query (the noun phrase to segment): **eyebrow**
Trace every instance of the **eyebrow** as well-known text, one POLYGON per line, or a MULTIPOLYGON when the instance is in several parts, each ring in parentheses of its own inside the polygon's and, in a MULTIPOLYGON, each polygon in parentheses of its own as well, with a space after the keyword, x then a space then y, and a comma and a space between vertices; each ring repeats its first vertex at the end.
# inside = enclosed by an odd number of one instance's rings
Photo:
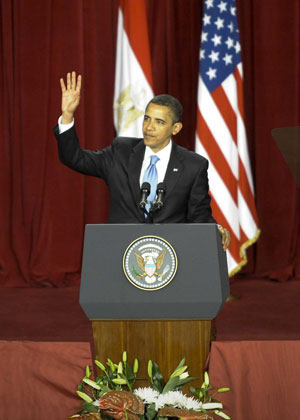
MULTIPOLYGON (((166 120, 158 118, 153 118, 157 121, 160 122, 164 122, 165 124, 166 120)), ((145 112, 144 117, 152 118, 147 114, 145 112)))

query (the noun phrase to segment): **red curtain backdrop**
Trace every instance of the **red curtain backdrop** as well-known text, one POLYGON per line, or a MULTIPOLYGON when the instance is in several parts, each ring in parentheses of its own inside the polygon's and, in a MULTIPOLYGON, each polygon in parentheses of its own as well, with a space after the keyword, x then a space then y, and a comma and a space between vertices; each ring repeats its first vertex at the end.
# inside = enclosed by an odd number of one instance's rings
MULTIPOLYGON (((0 78, 1 102, 0 123, 1 143, 0 184, 0 283, 5 286, 65 286, 79 284, 84 225, 88 223, 105 223, 108 212, 109 198, 107 189, 103 181, 82 176, 61 165, 58 159, 55 140, 52 131, 60 112, 60 95, 59 78, 74 69, 83 75, 83 90, 81 104, 76 116, 76 124, 82 147, 98 149, 109 145, 114 135, 112 111, 118 0, 76 0, 71 3, 66 0, 2 0, 0 7, 1 14, 0 49, 1 59, 0 78)), ((249 263, 242 273, 282 280, 300 277, 300 220, 299 190, 271 135, 271 128, 300 125, 299 85, 300 67, 300 4, 298 0, 290 0, 287 8, 286 0, 266 0, 259 2, 240 0, 237 1, 245 79, 245 112, 250 155, 256 190, 256 202, 262 233, 258 243, 249 253, 249 263)), ((199 52, 202 15, 202 2, 198 0, 167 0, 163 1, 147 0, 147 13, 149 25, 155 94, 169 93, 179 98, 184 106, 184 129, 177 138, 180 144, 190 149, 194 149, 199 52)))

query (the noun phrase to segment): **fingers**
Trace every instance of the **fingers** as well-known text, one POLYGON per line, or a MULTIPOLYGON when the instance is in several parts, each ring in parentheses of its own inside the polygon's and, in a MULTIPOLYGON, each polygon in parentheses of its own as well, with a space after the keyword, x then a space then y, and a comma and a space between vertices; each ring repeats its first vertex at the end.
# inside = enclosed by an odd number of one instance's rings
POLYGON ((78 75, 77 82, 76 84, 76 72, 74 71, 71 73, 67 73, 67 81, 66 79, 67 87, 62 77, 60 80, 60 83, 63 94, 66 90, 71 91, 75 91, 79 93, 80 93, 81 87, 81 82, 82 80, 81 75, 78 75))
POLYGON ((222 242, 223 250, 225 251, 229 246, 231 241, 231 237, 230 233, 227 229, 222 227, 223 226, 218 226, 218 228, 222 238, 222 242))
POLYGON ((72 90, 76 90, 76 72, 74 71, 72 72, 71 81, 71 86, 72 90))
POLYGON ((231 239, 230 232, 225 228, 223 228, 222 240, 223 248, 225 251, 228 248, 231 241, 231 239))
POLYGON ((76 90, 79 94, 80 93, 81 87, 81 82, 82 80, 81 75, 78 75, 76 90))
POLYGON ((71 77, 70 73, 67 73, 67 89, 70 90, 71 86, 71 77))
POLYGON ((63 93, 66 91, 66 87, 63 79, 62 77, 60 80, 61 89, 63 93))

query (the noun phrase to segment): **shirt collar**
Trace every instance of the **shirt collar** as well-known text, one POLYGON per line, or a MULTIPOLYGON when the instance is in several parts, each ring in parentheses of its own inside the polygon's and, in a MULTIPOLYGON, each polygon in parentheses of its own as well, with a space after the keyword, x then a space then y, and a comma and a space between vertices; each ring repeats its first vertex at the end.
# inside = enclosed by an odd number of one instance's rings
POLYGON ((171 153, 172 147, 172 138, 166 147, 165 147, 157 153, 154 153, 149 146, 146 146, 145 151, 144 159, 150 159, 150 156, 154 155, 158 156, 160 160, 163 160, 168 159, 171 153))

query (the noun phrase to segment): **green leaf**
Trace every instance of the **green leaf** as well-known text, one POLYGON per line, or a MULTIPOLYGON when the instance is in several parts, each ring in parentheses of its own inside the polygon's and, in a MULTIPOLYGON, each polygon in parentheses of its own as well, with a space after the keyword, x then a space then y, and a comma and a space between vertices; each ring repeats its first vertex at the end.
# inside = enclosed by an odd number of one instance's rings
POLYGON ((78 390, 81 391, 83 391, 84 387, 84 384, 81 382, 78 386, 78 390))
MULTIPOLYGON (((205 395, 208 394, 206 388, 198 388, 190 387, 190 391, 200 400, 203 401, 205 395)), ((192 378, 193 380, 198 378, 192 378)))
POLYGON ((126 361, 124 368, 125 372, 124 373, 129 382, 131 383, 135 381, 135 376, 131 368, 127 362, 126 361))
POLYGON ((111 388, 110 389, 108 385, 102 383, 100 386, 101 390, 100 392, 101 394, 102 395, 113 390, 111 388))
POLYGON ((189 375, 189 377, 182 379, 179 378, 179 386, 181 387, 185 384, 195 380, 200 379, 196 377, 190 377, 189 375))
POLYGON ((98 408, 94 405, 90 403, 84 402, 83 404, 82 402, 82 407, 83 407, 86 413, 97 412, 98 412, 98 408))
POLYGON ((230 391, 230 388, 226 387, 227 388, 219 388, 217 391, 217 393, 220 393, 230 391))
POLYGON ((147 420, 153 420, 155 417, 157 413, 157 411, 155 409, 155 404, 153 403, 146 406, 145 416, 146 415, 147 420))
POLYGON ((163 391, 165 384, 165 382, 160 369, 156 362, 152 361, 151 360, 152 366, 152 382, 153 386, 157 391, 161 393, 163 391))
POLYGON ((127 352, 125 351, 123 351, 122 358, 123 362, 125 363, 127 360, 127 352))
POLYGON ((171 378, 164 387, 162 391, 163 394, 173 390, 179 386, 180 381, 178 376, 171 378))

